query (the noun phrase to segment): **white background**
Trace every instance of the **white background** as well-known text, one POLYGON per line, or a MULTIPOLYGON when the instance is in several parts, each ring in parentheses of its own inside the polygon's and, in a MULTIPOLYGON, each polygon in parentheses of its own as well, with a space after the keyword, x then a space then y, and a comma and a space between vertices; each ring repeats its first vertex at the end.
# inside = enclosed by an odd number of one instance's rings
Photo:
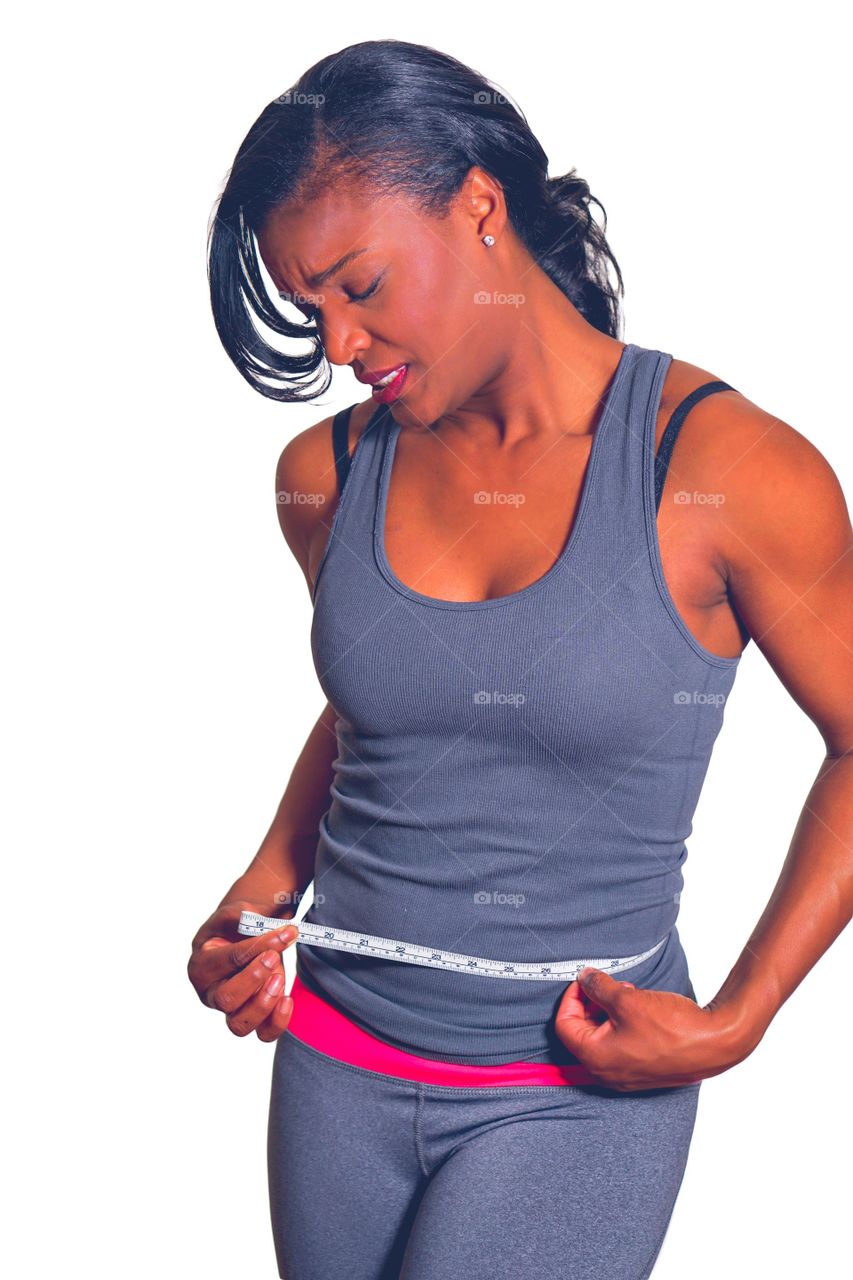
MULTIPOLYGON (((108 5, 40 6, 8 26, 4 127, 6 321, 4 527, 7 934, 5 998, 7 1139, 15 1274, 110 1276, 275 1276, 266 1192, 265 1127, 273 1046, 231 1036, 221 1015, 202 1009, 184 974, 191 936, 255 853, 323 700, 309 653, 310 596, 276 523, 273 472, 285 441, 364 392, 342 369, 320 404, 289 408, 256 395, 230 365, 213 328, 205 281, 206 222, 238 144, 261 109, 320 57, 362 39, 391 37, 431 44, 479 69, 520 104, 549 156, 552 175, 576 166, 608 211, 608 236, 626 279, 625 338, 703 366, 812 439, 853 493, 849 398, 848 50, 833 6, 622 4, 467 8, 433 5, 419 18, 394 5, 148 4, 137 11, 108 5)), ((704 1084, 690 1162, 654 1280, 849 1275, 850 1011, 851 930, 845 932, 790 998, 749 1060, 704 1084)), ((679 926, 700 1004, 715 995, 765 906, 823 753, 820 737, 751 643, 742 662, 693 827, 679 926)), ((619 1204, 591 1205, 604 1231, 619 1204)))

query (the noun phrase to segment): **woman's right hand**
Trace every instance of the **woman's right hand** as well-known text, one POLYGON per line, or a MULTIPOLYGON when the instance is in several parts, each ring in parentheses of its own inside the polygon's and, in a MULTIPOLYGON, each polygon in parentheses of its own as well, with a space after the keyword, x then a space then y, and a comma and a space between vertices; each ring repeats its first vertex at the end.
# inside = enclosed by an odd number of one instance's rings
POLYGON ((259 1039, 266 1042, 274 1041, 286 1030, 293 1008, 292 998, 284 996, 285 978, 281 953, 294 942, 298 934, 298 926, 282 919, 282 928, 256 937, 245 937, 236 931, 242 910, 258 910, 258 905, 244 900, 219 906, 193 937, 191 955, 187 967, 188 977, 203 1004, 225 1013, 226 1024, 233 1034, 241 1037, 255 1031, 259 1039))

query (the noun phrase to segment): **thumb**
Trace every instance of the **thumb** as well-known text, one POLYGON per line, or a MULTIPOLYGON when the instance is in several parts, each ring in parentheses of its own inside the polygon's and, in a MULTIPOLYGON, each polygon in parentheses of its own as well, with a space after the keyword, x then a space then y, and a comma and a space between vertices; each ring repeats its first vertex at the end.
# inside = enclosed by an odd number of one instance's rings
POLYGON ((554 1027, 559 1039, 577 1056, 581 1057, 583 1047, 592 1033, 598 1029, 596 1023, 590 1018, 578 980, 574 980, 564 991, 556 1013, 554 1027))
POLYGON ((613 976, 601 970, 588 966, 581 971, 578 977, 578 982, 584 994, 611 1015, 617 1012, 620 995, 623 984, 614 979, 613 976))

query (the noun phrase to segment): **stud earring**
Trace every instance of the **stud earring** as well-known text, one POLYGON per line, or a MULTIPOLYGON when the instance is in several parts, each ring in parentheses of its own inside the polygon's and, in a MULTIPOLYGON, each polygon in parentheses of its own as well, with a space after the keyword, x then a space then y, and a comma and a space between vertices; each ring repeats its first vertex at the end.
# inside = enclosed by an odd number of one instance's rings
POLYGON ((495 242, 494 236, 488 234, 482 238, 484 244, 488 247, 492 246, 495 242))

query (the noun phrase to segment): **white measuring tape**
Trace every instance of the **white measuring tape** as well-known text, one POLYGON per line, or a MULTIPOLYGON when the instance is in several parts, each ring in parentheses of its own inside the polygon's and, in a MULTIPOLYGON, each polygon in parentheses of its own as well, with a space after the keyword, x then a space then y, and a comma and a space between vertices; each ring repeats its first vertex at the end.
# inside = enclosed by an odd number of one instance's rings
POLYGON ((563 982, 573 981, 584 967, 589 966, 612 974, 633 967, 654 954, 666 942, 667 934, 649 950, 629 957, 584 959, 568 961, 535 963, 512 963, 420 946, 415 944, 303 921, 299 922, 265 916, 251 911, 241 911, 237 932, 254 937, 270 931, 280 931, 293 922, 300 932, 294 942, 346 951, 379 958, 490 977, 563 982))

